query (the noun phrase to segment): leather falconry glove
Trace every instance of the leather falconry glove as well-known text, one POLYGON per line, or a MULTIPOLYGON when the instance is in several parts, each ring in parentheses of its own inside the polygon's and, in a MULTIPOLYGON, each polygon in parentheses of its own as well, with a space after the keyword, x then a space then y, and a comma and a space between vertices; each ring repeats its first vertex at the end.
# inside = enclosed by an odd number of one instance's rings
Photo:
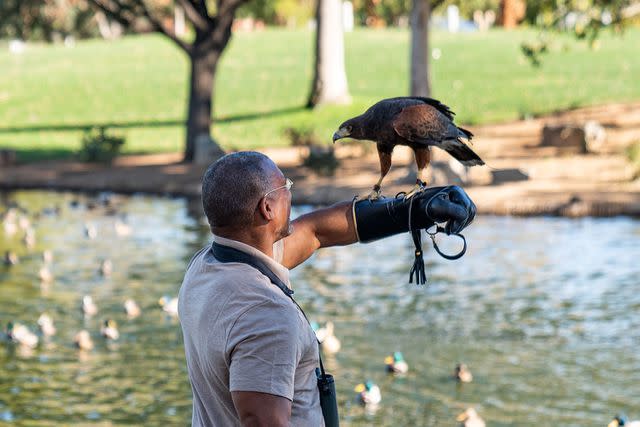
MULTIPOLYGON (((414 266, 411 271, 410 282, 414 273, 419 284, 426 282, 420 238, 420 230, 429 228, 438 223, 446 225, 436 231, 443 231, 448 235, 456 235, 461 237, 460 232, 473 221, 476 213, 476 206, 460 186, 446 186, 425 188, 408 199, 401 195, 394 198, 382 198, 375 200, 355 200, 353 204, 353 213, 359 242, 366 243, 400 233, 411 231, 416 247, 414 266)), ((453 260, 457 257, 446 257, 453 260)), ((442 255, 436 245, 436 250, 442 255)))

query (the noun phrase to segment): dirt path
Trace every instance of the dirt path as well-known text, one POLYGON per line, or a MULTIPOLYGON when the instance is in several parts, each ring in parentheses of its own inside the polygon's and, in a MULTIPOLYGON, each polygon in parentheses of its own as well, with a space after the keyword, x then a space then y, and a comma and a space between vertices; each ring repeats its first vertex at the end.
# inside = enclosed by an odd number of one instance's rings
MULTIPOLYGON (((634 177, 634 171, 623 155, 625 146, 640 140, 640 102, 586 108, 564 112, 537 119, 494 125, 470 127, 475 136, 474 147, 489 165, 461 171, 444 153, 434 150, 431 184, 438 185, 449 183, 464 185, 483 214, 595 216, 623 215, 640 216, 640 180, 634 177), (563 147, 541 146, 542 127, 552 124, 571 124, 581 127, 590 119, 599 122, 606 129, 606 141, 599 145, 595 154, 569 154, 563 147)), ((145 156, 122 156, 111 167, 68 161, 54 161, 0 168, 0 189, 43 188, 88 191, 105 191, 198 196, 204 166, 180 164, 180 154, 162 154, 145 156)), ((273 158, 295 183, 294 204, 327 204, 351 198, 357 194, 366 194, 378 177, 379 171, 376 153, 363 154, 358 148, 340 147, 336 153, 343 161, 333 177, 320 176, 301 165, 300 157, 304 150, 296 148, 268 149, 262 151, 273 158)), ((383 186, 384 194, 389 195, 411 188, 415 179, 412 153, 400 146, 394 154, 394 165, 383 186)))

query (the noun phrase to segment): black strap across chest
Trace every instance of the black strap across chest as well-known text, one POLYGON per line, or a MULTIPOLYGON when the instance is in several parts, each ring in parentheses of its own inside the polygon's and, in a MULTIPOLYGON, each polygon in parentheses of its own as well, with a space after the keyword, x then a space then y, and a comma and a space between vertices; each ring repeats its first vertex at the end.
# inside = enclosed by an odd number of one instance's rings
POLYGON ((265 276, 287 296, 290 297, 294 293, 267 265, 267 264, 258 258, 247 253, 228 246, 223 245, 213 242, 212 245, 212 251, 215 258, 219 261, 224 263, 235 262, 247 264, 257 270, 265 276))
MULTIPOLYGON (((236 249, 231 247, 219 244, 214 241, 211 246, 213 255, 217 260, 224 263, 235 262, 246 264, 254 268, 264 275, 288 297, 289 297, 303 315, 311 327, 310 322, 304 311, 292 296, 294 292, 271 270, 267 264, 258 258, 245 252, 236 249)), ((326 375, 319 350, 319 359, 322 376, 326 375)))

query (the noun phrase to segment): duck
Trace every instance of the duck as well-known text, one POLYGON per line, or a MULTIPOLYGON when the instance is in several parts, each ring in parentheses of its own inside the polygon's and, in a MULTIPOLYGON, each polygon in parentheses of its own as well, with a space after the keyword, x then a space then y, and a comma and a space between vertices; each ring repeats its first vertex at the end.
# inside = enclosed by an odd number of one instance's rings
POLYGON ((469 383, 473 381, 473 376, 466 364, 462 363, 458 363, 455 368, 454 373, 454 378, 459 382, 465 383, 469 383))
POLYGON ((56 216, 60 214, 61 210, 60 206, 56 205, 53 206, 45 207, 40 211, 39 215, 42 216, 46 216, 50 217, 52 216, 56 216))
POLYGON ((15 253, 11 251, 6 251, 4 257, 4 265, 9 266, 11 266, 15 265, 19 263, 19 258, 16 253, 15 253))
POLYGON ((25 246, 29 249, 33 248, 35 245, 36 241, 35 230, 32 228, 28 228, 25 230, 25 234, 22 241, 25 246))
POLYGON ((628 421, 626 415, 624 414, 617 414, 614 418, 608 425, 608 427, 640 427, 640 421, 628 421))
POLYGON ((330 355, 335 354, 340 351, 341 347, 341 343, 339 339, 334 335, 334 326, 333 322, 329 321, 323 327, 319 328, 315 331, 317 339, 321 344, 322 349, 324 354, 330 355))
POLYGON ((9 237, 17 233, 18 229, 18 224, 16 223, 17 215, 14 209, 9 209, 4 215, 2 221, 5 235, 9 237))
POLYGON ((80 330, 74 337, 74 342, 75 346, 81 350, 85 350, 88 351, 94 349, 94 344, 89 332, 86 330, 80 330))
POLYGON ((40 279, 42 283, 47 284, 53 282, 54 278, 53 274, 47 265, 42 265, 39 270, 38 274, 40 279))
POLYGON ((17 343, 22 346, 33 349, 38 345, 38 339, 37 335, 32 332, 24 325, 19 323, 9 322, 7 326, 7 336, 10 341, 17 343))
POLYGON ((84 232, 86 237, 91 240, 95 239, 97 236, 97 229, 94 224, 85 223, 84 228, 84 232))
POLYGON ((158 303, 162 308, 164 312, 172 316, 177 317, 178 315, 178 298, 176 297, 172 298, 165 295, 159 299, 158 303))
POLYGON ((95 202, 105 207, 110 207, 113 203, 113 199, 111 194, 107 193, 102 193, 98 195, 95 202))
POLYGON ((16 223, 8 221, 4 221, 3 224, 4 232, 7 237, 11 237, 17 233, 18 227, 16 223))
POLYGON ((42 260, 45 265, 51 265, 53 262, 53 252, 50 250, 44 250, 42 254, 42 260))
POLYGON ((120 337, 116 321, 112 319, 106 319, 103 324, 100 330, 101 335, 106 338, 110 340, 116 340, 120 337))
POLYGON ((42 313, 39 317, 37 322, 44 337, 48 337, 52 336, 56 334, 56 329, 54 325, 51 317, 46 313, 42 313))
POLYGON ((29 219, 26 215, 20 215, 17 221, 18 227, 24 231, 31 229, 31 223, 29 219))
POLYGON ((393 373, 403 374, 407 372, 409 368, 407 362, 404 360, 402 352, 397 351, 390 355, 385 358, 385 362, 386 368, 388 372, 393 373))
POLYGON ((474 408, 470 407, 463 412, 457 416, 456 420, 459 422, 461 427, 486 427, 486 423, 478 414, 474 408))
POLYGON ((102 276, 107 277, 111 276, 111 275, 113 271, 113 264, 111 260, 110 259, 106 259, 102 261, 101 262, 99 270, 99 271, 102 276))
POLYGON ((137 303, 132 299, 127 299, 124 303, 124 308, 125 312, 129 318, 134 318, 138 317, 141 313, 141 310, 137 303))
POLYGON ((379 387, 369 379, 365 383, 361 383, 356 386, 354 390, 357 394, 357 399, 360 404, 365 405, 378 405, 381 401, 381 392, 379 387))
POLYGON ((98 308, 94 302, 91 296, 85 295, 82 300, 82 307, 83 313, 87 316, 91 316, 95 315, 98 311, 98 308))
POLYGON ((114 226, 114 228, 117 236, 121 237, 125 237, 131 235, 132 233, 132 227, 123 220, 119 218, 115 221, 114 226))

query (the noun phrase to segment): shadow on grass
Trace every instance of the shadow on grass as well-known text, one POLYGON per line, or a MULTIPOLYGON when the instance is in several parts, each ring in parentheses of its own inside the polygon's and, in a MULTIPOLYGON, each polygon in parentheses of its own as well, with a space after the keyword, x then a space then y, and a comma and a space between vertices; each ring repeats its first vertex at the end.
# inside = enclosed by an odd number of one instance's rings
POLYGON ((73 150, 62 148, 48 149, 26 148, 11 148, 16 154, 18 164, 37 162, 41 161, 65 159, 72 159, 76 154, 73 150))
MULTIPOLYGON (((11 150, 16 152, 17 165, 46 161, 67 160, 80 160, 77 151, 63 148, 48 149, 32 148, 11 148, 11 150)), ((133 155, 144 155, 157 153, 156 152, 142 150, 138 151, 130 151, 121 154, 128 156, 133 155)))
MULTIPOLYGON (((164 127, 185 126, 185 120, 172 119, 170 120, 149 120, 127 121, 101 122, 70 124, 43 124, 26 126, 4 127, 0 127, 0 133, 24 133, 35 132, 58 131, 82 131, 94 128, 124 129, 129 128, 145 128, 164 127)), ((295 106, 264 112, 260 112, 234 115, 216 119, 213 120, 213 124, 230 123, 246 121, 261 118, 275 117, 303 111, 307 108, 303 106, 295 106)))

